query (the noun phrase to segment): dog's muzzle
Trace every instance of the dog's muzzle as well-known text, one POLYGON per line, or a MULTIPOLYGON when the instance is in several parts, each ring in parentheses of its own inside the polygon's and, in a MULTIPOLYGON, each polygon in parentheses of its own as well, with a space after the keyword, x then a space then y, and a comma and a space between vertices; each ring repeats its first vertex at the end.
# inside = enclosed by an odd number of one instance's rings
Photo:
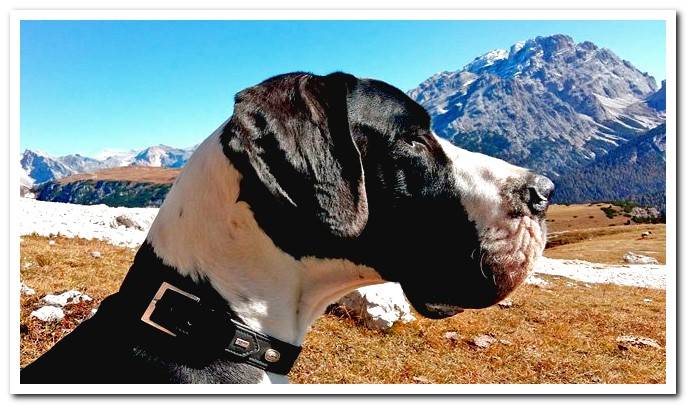
POLYGON ((542 255, 546 241, 546 231, 545 214, 554 189, 553 181, 544 176, 527 173, 526 177, 515 185, 495 209, 500 216, 489 217, 480 223, 476 215, 470 218, 475 235, 468 235, 458 232, 446 232, 445 237, 454 243, 442 245, 438 250, 453 252, 453 256, 446 252, 438 258, 427 263, 420 272, 426 277, 414 277, 401 282, 407 297, 415 309, 423 316, 434 319, 446 318, 457 314, 466 309, 476 309, 488 307, 502 300, 523 283, 538 258, 542 255))

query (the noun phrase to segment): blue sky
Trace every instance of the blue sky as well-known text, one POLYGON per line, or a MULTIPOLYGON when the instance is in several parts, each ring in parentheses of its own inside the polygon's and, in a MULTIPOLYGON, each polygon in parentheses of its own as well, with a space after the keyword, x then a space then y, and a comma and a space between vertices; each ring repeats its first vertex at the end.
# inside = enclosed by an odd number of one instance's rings
POLYGON ((276 74, 298 70, 322 74, 340 70, 360 76, 380 79, 407 91, 438 71, 457 70, 474 58, 492 49, 505 48, 520 40, 558 33, 570 35, 577 42, 588 40, 610 49, 659 81, 665 78, 665 26, 663 21, 22 21, 21 26, 21 149, 38 149, 54 155, 76 153, 91 156, 105 149, 139 149, 156 144, 186 147, 199 143, 232 113, 234 93, 276 74))

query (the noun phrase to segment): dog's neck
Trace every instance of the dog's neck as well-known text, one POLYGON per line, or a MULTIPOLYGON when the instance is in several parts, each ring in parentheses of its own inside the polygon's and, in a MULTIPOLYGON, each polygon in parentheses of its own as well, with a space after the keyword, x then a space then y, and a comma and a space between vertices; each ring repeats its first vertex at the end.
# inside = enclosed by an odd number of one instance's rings
POLYGON ((363 286, 382 282, 380 276, 371 268, 354 264, 344 259, 324 259, 308 257, 297 260, 277 247, 258 225, 248 204, 239 200, 240 175, 223 154, 218 131, 199 146, 170 191, 152 226, 147 239, 160 259, 183 275, 199 280, 204 277, 221 296, 225 298, 235 313, 251 328, 294 345, 301 345, 308 328, 325 310, 326 306, 352 290, 363 286))

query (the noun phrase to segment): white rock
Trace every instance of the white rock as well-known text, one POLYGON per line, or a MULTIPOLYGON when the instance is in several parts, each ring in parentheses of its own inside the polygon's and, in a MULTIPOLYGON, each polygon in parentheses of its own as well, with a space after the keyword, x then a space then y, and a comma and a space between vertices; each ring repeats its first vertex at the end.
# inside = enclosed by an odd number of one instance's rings
POLYGON ((42 301, 49 305, 63 307, 70 304, 74 304, 79 303, 83 301, 90 301, 93 299, 91 297, 76 290, 70 290, 58 295, 49 294, 42 298, 42 301))
POLYGON ((632 264, 658 264, 658 262, 655 258, 638 254, 631 252, 629 252, 623 256, 623 260, 627 263, 632 264))
POLYGON ((653 302, 653 300, 648 298, 646 298, 644 299, 643 300, 644 303, 649 303, 653 302))
POLYGON ((505 298, 505 299, 499 302, 498 305, 499 307, 504 308, 511 308, 513 305, 513 303, 511 299, 509 298, 505 298))
POLYGON ((101 252, 97 251, 92 251, 91 254, 92 257, 97 258, 101 258, 102 256, 101 252))
POLYGON ((458 333, 458 332, 453 331, 449 331, 445 333, 444 334, 444 338, 451 341, 455 342, 460 340, 460 336, 458 333))
POLYGON ((657 341, 653 339, 646 337, 637 336, 629 335, 624 335, 616 338, 619 348, 626 349, 630 346, 645 347, 650 347, 660 349, 661 347, 657 341))
POLYGON ((48 243, 50 245, 55 245, 56 242, 53 240, 49 240, 48 243))
POLYGON ((118 228, 119 226, 123 226, 126 228, 131 228, 137 230, 143 230, 145 227, 138 223, 137 219, 134 216, 127 213, 122 213, 114 218, 114 219, 110 225, 113 228, 118 228))
POLYGON ((470 342, 470 344, 479 348, 487 348, 498 341, 497 339, 489 335, 482 334, 484 335, 479 335, 473 338, 470 342))
POLYGON ((408 303, 399 284, 395 283, 384 283, 377 285, 369 286, 358 289, 340 299, 337 304, 344 306, 355 316, 359 317, 366 326, 372 329, 379 330, 386 330, 392 327, 395 322, 407 323, 416 319, 412 314, 408 303))
POLYGON ((23 283, 21 283, 20 292, 20 294, 29 296, 31 295, 35 295, 35 290, 29 287, 23 283))
POLYGON ((44 322, 53 322, 62 320, 65 316, 64 312, 61 308, 52 306, 44 306, 33 312, 29 315, 38 319, 44 322))

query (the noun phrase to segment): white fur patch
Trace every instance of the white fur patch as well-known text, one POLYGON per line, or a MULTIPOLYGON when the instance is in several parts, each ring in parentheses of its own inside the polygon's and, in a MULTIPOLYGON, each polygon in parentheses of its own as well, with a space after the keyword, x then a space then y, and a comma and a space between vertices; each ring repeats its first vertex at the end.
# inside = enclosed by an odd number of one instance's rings
POLYGON ((509 184, 521 182, 530 174, 529 170, 508 163, 502 160, 462 149, 435 135, 444 150, 452 161, 458 190, 460 194, 461 202, 470 220, 474 222, 481 242, 481 251, 472 253, 479 256, 480 264, 490 265, 496 278, 501 277, 508 280, 494 280, 510 284, 519 284, 533 267, 535 260, 542 254, 545 244, 545 233, 538 220, 527 216, 512 216, 505 200, 504 195, 509 184))
POLYGON ((216 290, 231 303, 232 308, 250 327, 279 339, 300 346, 311 323, 324 312, 326 306, 356 288, 381 282, 381 277, 371 268, 356 265, 346 260, 307 258, 297 260, 277 247, 257 223, 249 204, 238 200, 241 175, 231 164, 223 153, 219 138, 224 124, 199 146, 172 187, 152 226, 147 239, 164 263, 176 268, 180 273, 197 279, 202 276, 206 277, 216 290))

